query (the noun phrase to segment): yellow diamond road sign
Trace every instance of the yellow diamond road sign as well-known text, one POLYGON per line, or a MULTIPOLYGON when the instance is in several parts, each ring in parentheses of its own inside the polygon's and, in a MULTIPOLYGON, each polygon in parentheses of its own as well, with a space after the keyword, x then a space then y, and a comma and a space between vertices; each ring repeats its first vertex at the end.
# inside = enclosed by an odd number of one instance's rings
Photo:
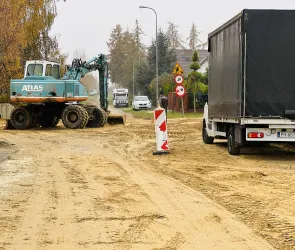
POLYGON ((173 73, 173 74, 178 75, 180 75, 184 73, 183 69, 181 67, 177 62, 174 68, 173 73))

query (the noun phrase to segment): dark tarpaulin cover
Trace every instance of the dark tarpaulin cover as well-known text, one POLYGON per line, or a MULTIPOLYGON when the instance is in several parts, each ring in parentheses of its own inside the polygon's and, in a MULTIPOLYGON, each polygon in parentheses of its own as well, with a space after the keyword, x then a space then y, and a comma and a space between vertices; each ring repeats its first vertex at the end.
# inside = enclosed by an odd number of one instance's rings
POLYGON ((242 90, 241 86, 242 82, 241 65, 240 37, 241 27, 241 18, 209 39, 209 49, 210 53, 209 64, 209 89, 208 93, 209 113, 209 117, 237 117, 240 113, 240 102, 242 90))
POLYGON ((295 110, 295 10, 244 10, 244 31, 247 35, 247 51, 246 108, 246 116, 279 116, 284 117, 286 110, 295 110))
POLYGON ((243 92, 244 83, 243 78, 244 43, 245 33, 247 42, 246 65, 246 116, 251 117, 260 117, 279 116, 284 117, 286 110, 295 110, 295 10, 244 10, 241 16, 229 25, 226 25, 209 37, 210 62, 209 67, 209 117, 241 117, 243 114, 244 93, 243 92))

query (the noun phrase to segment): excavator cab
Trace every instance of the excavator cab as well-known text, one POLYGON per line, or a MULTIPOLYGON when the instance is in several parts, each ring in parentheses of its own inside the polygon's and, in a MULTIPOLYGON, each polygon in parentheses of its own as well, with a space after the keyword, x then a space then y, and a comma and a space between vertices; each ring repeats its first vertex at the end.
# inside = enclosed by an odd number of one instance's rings
POLYGON ((25 70, 24 74, 24 78, 26 78, 28 76, 49 76, 54 78, 58 80, 59 79, 61 78, 60 73, 60 64, 54 62, 43 60, 30 60, 26 62, 25 70))

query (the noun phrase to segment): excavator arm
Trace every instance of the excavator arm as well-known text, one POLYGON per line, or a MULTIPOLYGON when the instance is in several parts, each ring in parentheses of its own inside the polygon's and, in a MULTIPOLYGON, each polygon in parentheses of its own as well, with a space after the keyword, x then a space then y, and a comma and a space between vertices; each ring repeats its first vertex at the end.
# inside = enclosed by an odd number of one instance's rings
POLYGON ((94 57, 94 58, 87 62, 82 62, 82 60, 80 59, 73 59, 72 64, 68 69, 65 74, 62 78, 64 80, 76 80, 80 81, 87 73, 92 72, 98 70, 99 72, 99 84, 100 104, 101 108, 107 111, 108 107, 108 65, 106 61, 105 55, 101 54, 97 57, 94 57))

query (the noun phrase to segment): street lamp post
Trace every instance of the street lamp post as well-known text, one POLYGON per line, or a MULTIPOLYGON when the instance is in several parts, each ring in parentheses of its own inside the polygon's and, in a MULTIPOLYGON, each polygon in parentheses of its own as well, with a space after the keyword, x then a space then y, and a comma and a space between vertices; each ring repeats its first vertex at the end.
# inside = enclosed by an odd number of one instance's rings
POLYGON ((157 38, 158 40, 157 31, 157 15, 156 11, 152 8, 145 6, 139 6, 139 8, 144 9, 149 9, 154 11, 156 18, 156 95, 157 103, 159 99, 158 98, 158 42, 157 38))

